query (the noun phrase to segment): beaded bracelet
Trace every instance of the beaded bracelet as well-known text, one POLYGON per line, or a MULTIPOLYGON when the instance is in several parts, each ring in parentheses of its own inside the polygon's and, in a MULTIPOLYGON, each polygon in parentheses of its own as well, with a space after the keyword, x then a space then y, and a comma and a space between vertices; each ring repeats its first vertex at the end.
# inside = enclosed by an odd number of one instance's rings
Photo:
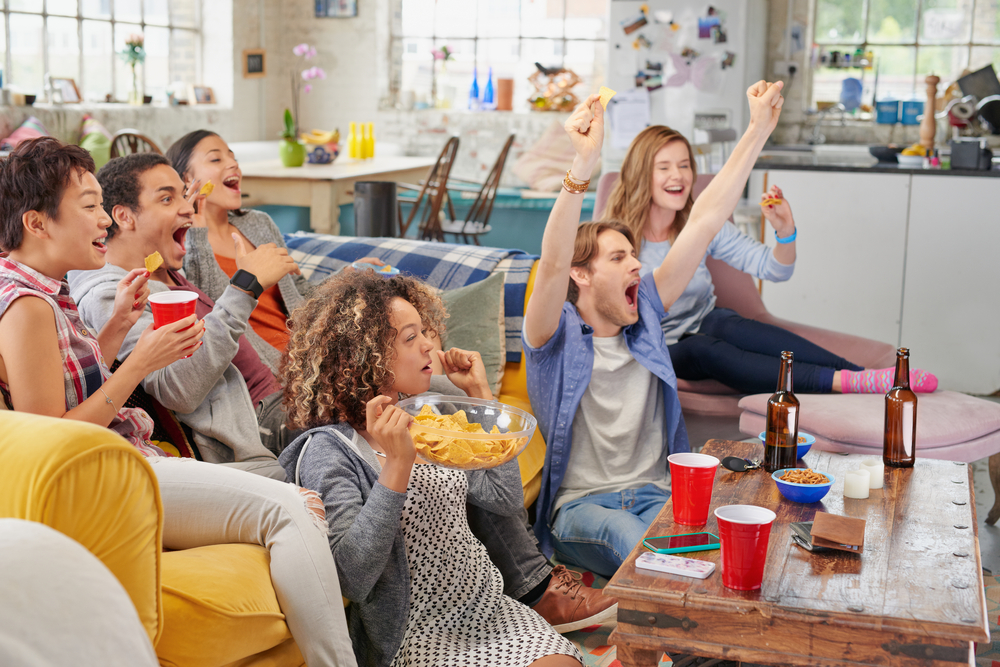
POLYGON ((563 188, 572 194, 582 194, 586 192, 590 184, 590 180, 584 181, 579 181, 570 176, 571 170, 567 170, 566 176, 563 182, 563 188))
POLYGON ((113 409, 115 409, 117 416, 118 410, 117 408, 114 404, 110 398, 102 387, 99 387, 99 391, 100 390, 102 394, 104 394, 106 401, 107 404, 111 405, 113 409))

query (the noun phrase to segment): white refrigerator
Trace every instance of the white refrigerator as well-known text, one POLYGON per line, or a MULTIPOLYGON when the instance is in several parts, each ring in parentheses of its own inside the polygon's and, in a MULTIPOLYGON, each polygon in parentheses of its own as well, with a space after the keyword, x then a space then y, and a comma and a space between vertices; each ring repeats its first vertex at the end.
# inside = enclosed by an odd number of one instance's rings
POLYGON ((766 0, 612 0, 610 4, 607 85, 618 93, 609 105, 608 128, 602 160, 603 171, 618 171, 629 141, 646 125, 664 124, 678 130, 695 145, 716 138, 708 131, 732 128, 739 137, 749 123, 745 91, 750 84, 764 78, 768 4, 766 0))

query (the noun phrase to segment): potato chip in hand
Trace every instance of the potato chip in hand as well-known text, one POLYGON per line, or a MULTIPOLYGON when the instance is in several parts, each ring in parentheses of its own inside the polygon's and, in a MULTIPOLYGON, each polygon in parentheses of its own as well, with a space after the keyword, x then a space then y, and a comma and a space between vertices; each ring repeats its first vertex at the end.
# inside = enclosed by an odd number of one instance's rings
POLYGON ((199 194, 207 197, 213 192, 215 187, 213 182, 209 179, 202 187, 199 192, 199 194))
POLYGON ((601 86, 598 92, 602 106, 606 110, 608 104, 610 100, 617 92, 613 90, 604 86, 601 86))
POLYGON ((157 270, 163 263, 163 259, 158 251, 154 251, 151 255, 147 256, 144 261, 146 270, 151 274, 157 270))

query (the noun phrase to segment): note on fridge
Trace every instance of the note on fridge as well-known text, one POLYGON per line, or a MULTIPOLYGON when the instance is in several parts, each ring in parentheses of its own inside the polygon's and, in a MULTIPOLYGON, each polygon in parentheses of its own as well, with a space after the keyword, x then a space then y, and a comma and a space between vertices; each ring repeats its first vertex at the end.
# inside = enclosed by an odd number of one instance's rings
POLYGON ((628 148, 633 138, 650 124, 650 103, 649 92, 644 86, 618 93, 608 104, 609 120, 612 146, 623 150, 628 148))

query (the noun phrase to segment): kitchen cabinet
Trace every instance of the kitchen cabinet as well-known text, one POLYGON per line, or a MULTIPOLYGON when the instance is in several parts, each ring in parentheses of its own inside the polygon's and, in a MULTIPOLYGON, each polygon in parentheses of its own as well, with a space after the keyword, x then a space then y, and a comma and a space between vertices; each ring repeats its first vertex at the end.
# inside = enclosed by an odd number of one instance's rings
MULTIPOLYGON (((899 336, 908 202, 910 194, 910 176, 903 174, 870 175, 865 173, 771 170, 752 172, 749 187, 752 199, 763 190, 763 175, 767 172, 769 185, 778 185, 792 208, 797 227, 797 260, 793 278, 783 283, 764 282, 762 296, 766 307, 775 316, 810 325, 866 337, 895 344, 899 336)), ((770 246, 775 245, 773 228, 767 225, 764 241, 770 246)))
POLYGON ((900 343, 911 348, 911 365, 930 370, 938 375, 941 387, 977 394, 991 394, 1000 388, 1000 196, 1000 178, 956 178, 939 175, 914 175, 910 207, 900 343))
MULTIPOLYGON (((755 169, 748 184, 752 198, 762 191, 764 178, 781 187, 793 210, 798 229, 797 264, 793 277, 785 283, 764 283, 762 295, 769 312, 790 320, 910 347, 911 365, 937 373, 941 388, 985 395, 1000 390, 1000 224, 996 223, 1000 200, 1000 177, 932 174, 780 169, 755 169)), ((765 236, 766 244, 774 246, 773 230, 768 226, 765 236)))

